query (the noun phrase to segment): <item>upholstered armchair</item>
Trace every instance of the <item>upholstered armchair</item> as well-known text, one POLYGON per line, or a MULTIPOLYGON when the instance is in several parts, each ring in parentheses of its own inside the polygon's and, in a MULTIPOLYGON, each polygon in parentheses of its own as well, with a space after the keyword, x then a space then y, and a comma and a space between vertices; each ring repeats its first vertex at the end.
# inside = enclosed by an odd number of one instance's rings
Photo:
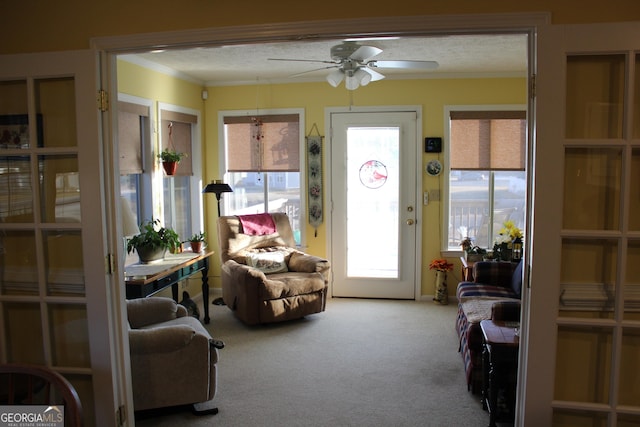
POLYGON ((134 409, 137 411, 154 408, 194 404, 195 412, 217 414, 217 408, 208 407, 205 403, 213 399, 216 391, 218 351, 216 345, 220 346, 220 341, 213 340, 199 320, 187 315, 187 309, 170 298, 156 297, 127 300, 127 309, 129 324, 129 338, 134 409))
POLYGON ((225 216, 218 219, 218 232, 222 265, 222 295, 224 302, 240 320, 249 325, 286 321, 325 311, 330 271, 330 265, 327 260, 307 254, 297 249, 288 216, 282 213, 241 216, 225 216))

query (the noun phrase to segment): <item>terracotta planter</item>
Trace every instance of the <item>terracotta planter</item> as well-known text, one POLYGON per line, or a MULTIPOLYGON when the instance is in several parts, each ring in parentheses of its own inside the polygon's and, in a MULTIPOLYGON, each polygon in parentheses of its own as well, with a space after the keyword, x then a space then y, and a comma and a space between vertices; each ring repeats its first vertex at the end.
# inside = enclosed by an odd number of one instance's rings
POLYGON ((175 174, 177 169, 178 163, 179 162, 171 161, 164 161, 166 162, 162 162, 162 164, 166 174, 170 176, 175 174))
POLYGON ((194 253, 198 253, 202 251, 202 243, 204 243, 199 241, 197 242, 190 242, 190 244, 191 248, 194 253))

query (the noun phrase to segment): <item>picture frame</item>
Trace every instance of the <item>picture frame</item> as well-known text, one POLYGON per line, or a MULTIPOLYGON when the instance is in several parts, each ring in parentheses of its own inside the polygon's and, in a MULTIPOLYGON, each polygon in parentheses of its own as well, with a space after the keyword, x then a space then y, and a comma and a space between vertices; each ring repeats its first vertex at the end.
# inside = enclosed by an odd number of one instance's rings
MULTIPOLYGON (((27 149, 31 147, 32 141, 29 131, 29 118, 28 114, 13 114, 9 115, 0 115, 0 149, 27 149)), ((42 114, 36 114, 36 147, 43 147, 43 119, 42 114)))

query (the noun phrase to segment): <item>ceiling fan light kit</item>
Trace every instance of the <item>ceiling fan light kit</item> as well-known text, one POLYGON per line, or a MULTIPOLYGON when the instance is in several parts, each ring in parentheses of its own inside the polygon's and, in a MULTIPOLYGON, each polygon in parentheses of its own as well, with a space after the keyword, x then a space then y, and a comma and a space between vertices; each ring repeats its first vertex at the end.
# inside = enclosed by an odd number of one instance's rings
MULTIPOLYGON (((330 49, 331 61, 319 60, 293 59, 270 58, 271 60, 315 62, 327 64, 332 64, 321 69, 337 68, 326 75, 326 80, 331 86, 336 87, 344 80, 346 89, 354 90, 361 86, 365 86, 372 81, 384 79, 384 75, 372 69, 375 68, 396 68, 426 70, 438 68, 438 63, 434 61, 408 60, 372 60, 372 58, 382 53, 382 49, 372 46, 360 45, 354 42, 348 41, 335 46, 330 49)), ((308 71, 308 72, 317 71, 318 69, 308 71)), ((303 72, 296 75, 307 74, 303 72)))
POLYGON ((327 75, 326 79, 333 87, 337 87, 342 81, 344 78, 344 73, 341 69, 336 69, 327 75))

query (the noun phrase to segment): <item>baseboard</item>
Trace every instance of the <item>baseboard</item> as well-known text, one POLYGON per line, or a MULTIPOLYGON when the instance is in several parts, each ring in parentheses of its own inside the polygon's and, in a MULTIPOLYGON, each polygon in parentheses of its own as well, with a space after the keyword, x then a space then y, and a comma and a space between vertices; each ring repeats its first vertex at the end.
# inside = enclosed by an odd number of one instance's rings
MULTIPOLYGON (((434 295, 421 295, 418 299, 418 301, 422 302, 426 302, 433 301, 434 297, 434 295)), ((458 302, 457 297, 455 296, 450 296, 448 297, 450 305, 451 304, 457 304, 458 302)))

